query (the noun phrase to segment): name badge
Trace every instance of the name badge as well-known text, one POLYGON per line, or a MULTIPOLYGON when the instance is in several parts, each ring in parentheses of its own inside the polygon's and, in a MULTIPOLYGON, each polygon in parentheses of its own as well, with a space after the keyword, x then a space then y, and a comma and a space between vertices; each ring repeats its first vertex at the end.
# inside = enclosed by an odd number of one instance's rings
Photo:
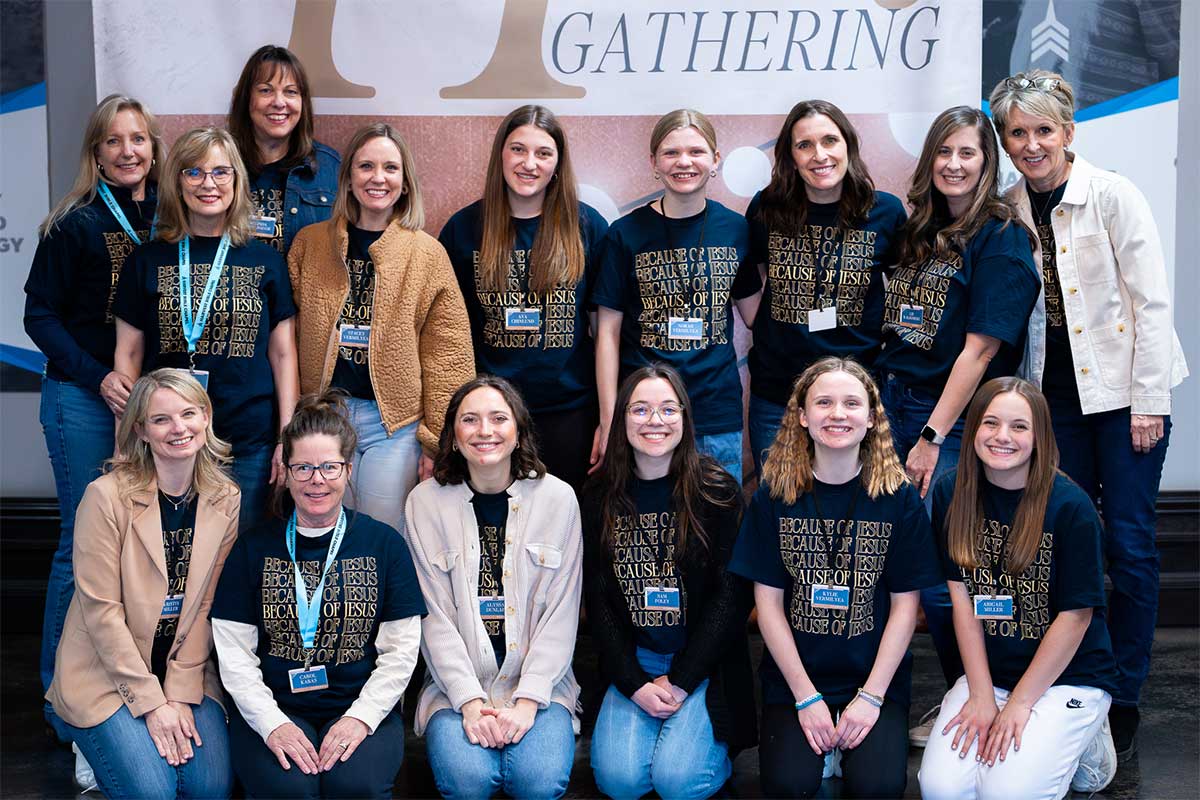
POLYGON ((209 371, 205 370, 188 370, 188 374, 198 382, 202 388, 207 392, 209 384, 209 371))
POLYGON ((973 597, 975 618, 980 619, 1009 620, 1013 619, 1014 609, 1014 600, 1012 596, 990 595, 977 595, 973 597))
POLYGON ((536 331, 540 329, 540 309, 534 308, 505 308, 505 326, 506 330, 529 331, 536 331))
POLYGON ((180 616, 184 597, 184 593, 174 595, 166 595, 159 618, 176 618, 180 616))
POLYGON ((370 334, 370 325, 358 325, 342 324, 339 328, 339 345, 354 348, 364 348, 368 347, 370 334))
POLYGON ((670 317, 668 324, 668 339, 699 340, 703 339, 703 320, 698 318, 690 318, 670 317))
POLYGON ((503 620, 505 617, 505 605, 503 596, 478 596, 480 616, 484 620, 503 620))
POLYGON ((810 332, 814 332, 833 329, 837 327, 837 311, 836 304, 828 307, 820 309, 811 309, 808 313, 808 327, 810 332))
POLYGON ((917 306, 902 304, 900 307, 900 324, 905 327, 918 328, 923 326, 924 310, 922 306, 917 306))
POLYGON ((646 587, 644 591, 644 605, 646 610, 673 610, 678 611, 680 607, 680 592, 679 588, 657 587, 646 587))
POLYGON ((816 584, 811 586, 810 599, 812 607, 840 610, 847 610, 850 605, 850 589, 846 586, 816 584))
POLYGON ((251 223, 254 235, 261 238, 274 238, 277 234, 277 227, 278 223, 275 217, 266 215, 251 215, 251 223))
POLYGON ((290 687, 292 693, 301 693, 325 689, 329 687, 325 664, 306 668, 298 668, 287 671, 290 687))

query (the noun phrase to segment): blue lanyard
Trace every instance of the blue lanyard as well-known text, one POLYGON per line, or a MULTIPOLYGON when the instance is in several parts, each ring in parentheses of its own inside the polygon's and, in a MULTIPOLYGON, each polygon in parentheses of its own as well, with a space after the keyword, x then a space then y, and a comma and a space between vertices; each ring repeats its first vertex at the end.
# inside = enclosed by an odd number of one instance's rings
MULTIPOLYGON (((297 515, 294 511, 286 528, 286 544, 294 570, 298 625, 304 650, 310 651, 314 648, 325 581, 342 543, 347 525, 347 518, 344 508, 340 510, 338 521, 334 528, 323 570, 311 597, 306 597, 305 583, 295 556, 295 548, 297 532, 297 515)), ((306 665, 311 657, 311 653, 306 656, 306 665)))
POLYGON ((202 335, 223 270, 230 244, 228 233, 221 237, 211 268, 205 288, 193 318, 190 254, 190 238, 185 236, 179 243, 178 248, 180 277, 179 278, 180 308, 183 333, 190 354, 196 352, 196 346, 202 335))
MULTIPOLYGON (((136 233, 108 187, 104 182, 100 182, 97 187, 97 191, 115 219, 135 245, 141 245, 142 241, 136 233)), ((157 212, 150 230, 150 239, 154 237, 157 218, 157 212)))

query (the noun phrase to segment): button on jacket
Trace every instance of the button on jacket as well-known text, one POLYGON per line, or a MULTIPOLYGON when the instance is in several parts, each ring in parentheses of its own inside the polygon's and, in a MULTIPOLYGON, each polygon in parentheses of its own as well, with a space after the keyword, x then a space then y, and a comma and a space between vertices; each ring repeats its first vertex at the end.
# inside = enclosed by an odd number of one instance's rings
MULTIPOLYGON (((1168 415, 1171 410, 1170 390, 1189 375, 1182 349, 1173 327, 1172 301, 1160 239, 1149 205, 1139 190, 1125 177, 1095 167, 1076 154, 1062 200, 1051 215, 1056 249, 1054 256, 1059 279, 1081 409, 1085 415, 1129 407, 1134 414, 1168 415)), ((1046 323, 1043 291, 1030 321, 1028 345, 1022 373, 1040 386, 1045 363, 1046 323)), ((1024 177, 1007 193, 1027 226, 1035 228, 1024 177)), ((1040 241, 1035 247, 1034 264, 1041 264, 1040 241)))
POLYGON ((297 233, 304 227, 330 218, 337 192, 340 157, 335 150, 319 142, 313 142, 313 158, 290 168, 285 184, 283 214, 283 232, 284 254, 288 252, 297 233))

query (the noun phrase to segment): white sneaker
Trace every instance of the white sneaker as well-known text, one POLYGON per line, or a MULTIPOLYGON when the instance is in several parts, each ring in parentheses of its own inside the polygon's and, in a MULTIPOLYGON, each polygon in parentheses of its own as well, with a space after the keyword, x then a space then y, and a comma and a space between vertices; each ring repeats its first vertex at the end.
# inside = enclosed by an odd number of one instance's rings
POLYGON ((825 755, 822 779, 827 779, 833 777, 842 778, 842 773, 841 767, 842 753, 840 748, 836 748, 825 755))
POLYGON ((925 747, 931 735, 933 727, 940 712, 940 704, 933 707, 924 714, 920 719, 917 725, 909 730, 909 740, 911 745, 920 748, 925 747))
POLYGON ((99 789, 93 770, 76 744, 72 742, 72 751, 76 754, 76 759, 74 773, 74 779, 76 784, 82 793, 99 789))
POLYGON ((1113 779, 1117 771, 1118 761, 1109 723, 1106 717, 1100 730, 1084 750, 1071 783, 1071 789, 1088 794, 1104 790, 1113 779))

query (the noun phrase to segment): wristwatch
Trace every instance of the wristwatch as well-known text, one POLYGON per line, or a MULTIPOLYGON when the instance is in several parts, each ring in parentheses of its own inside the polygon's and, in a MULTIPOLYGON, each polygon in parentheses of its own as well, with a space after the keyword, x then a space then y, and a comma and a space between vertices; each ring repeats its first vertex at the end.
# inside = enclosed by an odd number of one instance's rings
POLYGON ((940 445, 945 442, 946 437, 940 434, 929 425, 925 425, 920 433, 920 437, 926 441, 934 445, 940 445))

